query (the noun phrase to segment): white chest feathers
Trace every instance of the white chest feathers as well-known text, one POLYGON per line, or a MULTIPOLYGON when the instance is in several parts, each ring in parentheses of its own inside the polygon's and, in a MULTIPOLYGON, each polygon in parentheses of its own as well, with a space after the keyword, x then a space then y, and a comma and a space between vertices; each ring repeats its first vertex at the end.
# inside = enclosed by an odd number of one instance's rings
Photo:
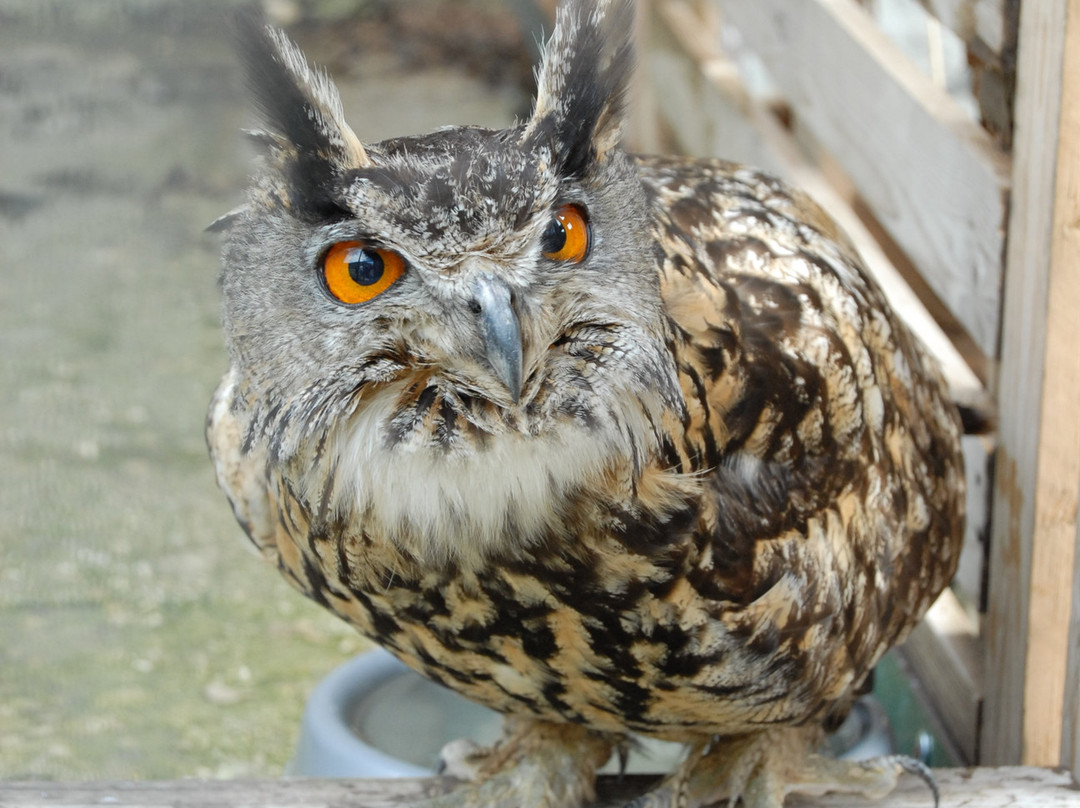
POLYGON ((628 462, 626 443, 610 432, 566 420, 551 431, 534 437, 510 431, 491 435, 468 451, 447 452, 424 441, 390 443, 386 438, 402 389, 392 384, 372 396, 339 431, 331 446, 334 469, 334 509, 359 520, 367 534, 385 537, 420 559, 436 563, 451 560, 470 566, 502 548, 525 545, 542 534, 562 529, 567 516, 564 505, 567 495, 601 476, 613 463, 628 462))

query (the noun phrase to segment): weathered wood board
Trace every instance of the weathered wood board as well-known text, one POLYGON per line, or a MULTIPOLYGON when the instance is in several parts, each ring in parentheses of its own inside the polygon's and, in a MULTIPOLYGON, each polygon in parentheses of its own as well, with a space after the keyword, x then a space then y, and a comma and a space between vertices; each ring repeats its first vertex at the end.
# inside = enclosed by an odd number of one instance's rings
POLYGON ((987 688, 981 746, 986 763, 1056 764, 1061 760, 1065 703, 1076 698, 1067 692, 1070 606, 1078 583, 1074 576, 1077 528, 1077 484, 1080 479, 1080 355, 1077 349, 1076 313, 1080 305, 1080 275, 1076 270, 1080 244, 1080 67, 1080 0, 1044 0, 1022 4, 1021 13, 1013 201, 1007 260, 1000 379, 998 391, 1000 418, 993 505, 987 631, 987 688))
MULTIPOLYGON (((428 796, 443 793, 453 782, 434 777, 428 780, 338 780, 292 779, 252 781, 208 781, 202 780, 81 783, 0 783, 0 807, 5 808, 86 808, 90 806, 115 806, 121 808, 239 808, 243 806, 271 806, 285 808, 402 808, 428 796)), ((943 806, 964 806, 968 808, 1063 808, 1080 806, 1080 795, 1069 774, 1036 768, 1004 768, 1000 769, 944 769, 935 771, 943 806)), ((601 780, 596 808, 617 808, 647 787, 655 778, 627 777, 621 783, 611 776, 601 780)), ((931 803, 927 786, 915 777, 905 776, 893 794, 871 804, 876 808, 927 808, 931 803)), ((791 796, 784 806, 791 808, 867 808, 866 798, 838 795, 811 798, 791 796)))
MULTIPOLYGON (((1062 764, 1068 766, 1075 777, 1080 778, 1080 586, 1074 586, 1071 608, 1071 617, 1068 642, 1069 656, 1067 668, 1066 697, 1064 712, 1064 735, 1062 745, 1062 764)), ((1080 552, 1075 552, 1074 558, 1073 581, 1080 581, 1080 552)), ((1077 523, 1076 547, 1080 547, 1080 521, 1077 523)))

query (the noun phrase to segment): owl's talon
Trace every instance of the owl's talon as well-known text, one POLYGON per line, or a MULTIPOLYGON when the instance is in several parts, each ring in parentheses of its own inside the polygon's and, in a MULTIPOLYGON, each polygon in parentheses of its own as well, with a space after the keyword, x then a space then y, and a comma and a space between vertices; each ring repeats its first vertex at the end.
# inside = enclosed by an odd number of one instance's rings
POLYGON ((883 797, 894 789, 901 772, 913 773, 928 785, 934 797, 934 808, 940 805, 939 791, 930 769, 918 760, 902 755, 885 756, 859 761, 838 760, 821 756, 808 751, 816 746, 815 732, 809 729, 777 729, 754 735, 716 739, 692 749, 680 769, 652 790, 627 803, 623 808, 702 808, 720 803, 732 808, 740 801, 745 808, 781 808, 788 792, 818 795, 830 792, 859 794, 871 799, 883 797))
POLYGON ((480 747, 468 740, 453 741, 444 747, 441 754, 444 773, 467 782, 450 792, 418 803, 419 808, 574 808, 592 799, 596 771, 609 757, 616 740, 576 726, 521 719, 507 719, 501 739, 491 747, 480 747))
POLYGON ((896 763, 902 770, 919 778, 926 784, 932 793, 934 808, 940 808, 940 791, 932 771, 926 764, 919 760, 905 755, 896 755, 882 760, 890 760, 896 763))
POLYGON ((629 749, 626 743, 620 743, 616 749, 618 764, 618 782, 622 782, 626 772, 629 756, 629 749))
POLYGON ((439 754, 439 758, 436 768, 436 774, 448 776, 464 781, 474 781, 478 779, 480 772, 480 767, 487 751, 469 739, 456 739, 443 746, 439 754))

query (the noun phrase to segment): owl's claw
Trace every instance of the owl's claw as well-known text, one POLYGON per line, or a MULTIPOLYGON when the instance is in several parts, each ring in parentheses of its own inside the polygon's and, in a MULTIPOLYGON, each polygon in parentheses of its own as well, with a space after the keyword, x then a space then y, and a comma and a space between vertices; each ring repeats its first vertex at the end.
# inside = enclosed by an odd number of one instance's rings
POLYGON ((630 750, 629 744, 625 742, 621 742, 616 747, 616 752, 618 764, 618 780, 621 784, 626 773, 629 758, 630 750))
POLYGON ((448 743, 440 750, 436 773, 441 776, 447 776, 464 781, 473 781, 479 778, 481 765, 488 752, 473 741, 466 739, 457 739, 448 743))
POLYGON ((922 762, 905 755, 890 755, 856 761, 835 760, 811 754, 797 772, 797 779, 790 784, 789 790, 807 793, 823 793, 828 791, 856 793, 875 799, 884 797, 896 787, 900 775, 905 772, 915 775, 923 781, 931 791, 934 808, 940 808, 940 792, 930 769, 922 762))
POLYGON ((830 792, 857 793, 871 799, 881 798, 894 789, 901 773, 908 772, 921 778, 932 790, 935 808, 939 808, 939 792, 931 772, 923 763, 906 756, 885 756, 862 761, 837 760, 810 753, 815 744, 814 732, 798 728, 772 730, 755 735, 730 738, 715 738, 710 744, 701 744, 691 749, 679 771, 667 778, 656 788, 627 804, 625 808, 701 808, 718 803, 733 808, 740 799, 744 808, 782 808, 786 795, 793 792, 815 795, 830 792))
POLYGON ((583 805, 593 797, 596 771, 610 756, 615 740, 576 726, 517 719, 507 719, 503 738, 491 748, 480 748, 470 742, 454 742, 444 747, 441 757, 443 772, 469 781, 447 794, 425 800, 417 804, 418 808, 570 808, 583 805))
POLYGON ((591 798, 591 786, 586 790, 580 781, 542 762, 520 761, 509 769, 498 773, 479 783, 465 783, 446 794, 428 799, 416 804, 414 808, 521 808, 526 805, 538 808, 577 808, 591 798))
POLYGON ((931 790, 934 808, 940 808, 940 790, 930 768, 920 760, 904 755, 897 755, 878 759, 883 762, 892 761, 904 771, 920 778, 931 790))

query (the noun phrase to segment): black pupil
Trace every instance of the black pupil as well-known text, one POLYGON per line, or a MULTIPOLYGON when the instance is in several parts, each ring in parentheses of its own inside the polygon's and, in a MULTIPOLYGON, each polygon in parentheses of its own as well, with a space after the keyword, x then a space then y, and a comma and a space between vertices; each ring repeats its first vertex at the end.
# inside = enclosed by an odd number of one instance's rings
POLYGON ((364 286, 369 286, 378 282, 382 277, 384 270, 384 262, 378 252, 370 249, 360 249, 350 252, 347 258, 350 277, 358 284, 364 286))
POLYGON ((565 228, 558 219, 553 219, 542 235, 542 252, 547 253, 558 253, 565 245, 567 236, 565 228))

